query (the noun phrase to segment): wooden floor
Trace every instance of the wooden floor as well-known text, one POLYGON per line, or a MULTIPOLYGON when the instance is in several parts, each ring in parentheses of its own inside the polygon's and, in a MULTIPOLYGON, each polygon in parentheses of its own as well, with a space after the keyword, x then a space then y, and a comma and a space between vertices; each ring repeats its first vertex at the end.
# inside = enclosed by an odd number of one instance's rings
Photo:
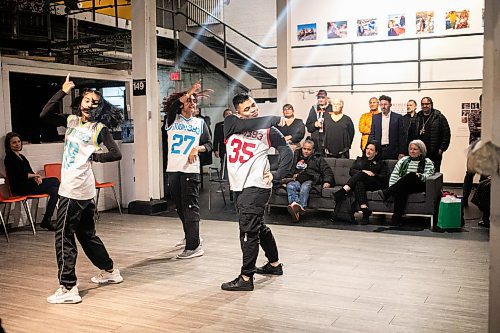
MULTIPOLYGON (((271 226, 277 240, 285 273, 282 277, 256 276, 254 292, 225 292, 220 289, 220 284, 237 277, 241 262, 237 224, 233 222, 203 221, 201 227, 205 252, 203 257, 182 261, 173 259, 178 252, 173 246, 183 235, 179 219, 161 217, 149 217, 108 213, 101 216, 98 231, 125 280, 119 285, 95 286, 89 280, 97 271, 80 250, 77 271, 83 303, 73 305, 50 305, 45 300, 57 287, 53 233, 42 231, 35 237, 27 231, 12 232, 10 245, 0 237, 0 313, 6 333, 22 332, 302 332, 487 332, 488 278, 488 242, 478 241, 275 225, 271 226)), ((258 265, 266 260, 261 254, 258 265)))

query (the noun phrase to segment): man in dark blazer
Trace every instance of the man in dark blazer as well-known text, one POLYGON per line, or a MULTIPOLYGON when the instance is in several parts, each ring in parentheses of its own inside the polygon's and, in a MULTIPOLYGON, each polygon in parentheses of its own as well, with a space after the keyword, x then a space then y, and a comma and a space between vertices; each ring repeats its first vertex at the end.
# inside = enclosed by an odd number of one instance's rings
POLYGON ((393 159, 393 160, 402 158, 407 150, 406 145, 406 136, 404 130, 403 116, 401 115, 390 111, 392 98, 383 94, 379 99, 380 103, 380 107, 382 112, 372 117, 372 123, 371 132, 369 137, 369 141, 376 141, 380 143, 382 159, 393 159))

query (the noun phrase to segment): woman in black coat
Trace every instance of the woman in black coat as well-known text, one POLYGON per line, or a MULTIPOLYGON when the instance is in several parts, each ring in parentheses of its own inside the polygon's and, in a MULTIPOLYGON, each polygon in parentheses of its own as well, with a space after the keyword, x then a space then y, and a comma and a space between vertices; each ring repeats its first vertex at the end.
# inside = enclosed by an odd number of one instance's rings
POLYGON ((52 231, 56 229, 50 222, 58 200, 59 180, 56 178, 43 178, 32 170, 29 162, 24 155, 21 154, 22 148, 22 142, 20 136, 13 132, 6 134, 5 143, 5 149, 6 155, 4 161, 6 171, 9 181, 10 189, 13 195, 44 194, 48 194, 49 198, 44 216, 42 220, 41 227, 52 231))
POLYGON ((339 190, 334 193, 334 197, 337 204, 339 204, 351 190, 354 190, 355 198, 359 205, 363 213, 362 224, 368 224, 371 211, 367 204, 367 191, 372 191, 381 189, 387 187, 388 171, 387 166, 385 162, 378 159, 379 147, 377 142, 368 142, 361 157, 357 157, 350 169, 350 173, 351 177, 345 185, 339 190))

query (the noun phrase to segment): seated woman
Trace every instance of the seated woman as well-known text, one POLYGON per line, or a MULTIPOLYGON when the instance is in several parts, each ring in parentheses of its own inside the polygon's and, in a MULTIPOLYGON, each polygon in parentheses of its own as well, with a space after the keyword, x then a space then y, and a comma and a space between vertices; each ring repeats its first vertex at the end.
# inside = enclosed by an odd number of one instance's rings
POLYGON ((372 141, 367 143, 361 157, 357 157, 350 169, 350 173, 351 177, 343 187, 334 193, 336 204, 339 204, 351 190, 354 190, 355 198, 363 213, 362 221, 361 224, 369 224, 369 217, 372 213, 367 204, 368 200, 366 192, 382 189, 387 185, 388 170, 385 162, 379 160, 379 146, 377 142, 372 141))
POLYGON ((50 222, 58 200, 59 180, 56 178, 43 178, 38 174, 33 172, 29 162, 24 155, 20 153, 23 147, 21 139, 17 133, 9 132, 5 138, 5 149, 6 155, 4 161, 6 171, 9 181, 10 189, 13 195, 44 194, 48 194, 49 198, 45 213, 41 223, 41 227, 51 231, 56 230, 50 222))
POLYGON ((393 225, 400 225, 400 220, 404 212, 407 202, 409 194, 413 193, 424 192, 426 187, 425 182, 428 177, 434 174, 435 171, 433 162, 429 158, 425 158, 426 154, 426 145, 420 140, 412 140, 409 145, 409 156, 404 157, 398 161, 389 179, 389 188, 383 190, 379 190, 379 194, 385 202, 391 195, 394 199, 394 210, 392 218, 393 225))
POLYGON ((287 190, 289 204, 288 209, 294 221, 299 221, 300 215, 305 213, 305 208, 308 202, 310 190, 313 185, 321 184, 323 188, 328 188, 335 183, 332 170, 320 153, 314 153, 314 142, 309 138, 304 141, 301 149, 297 149, 294 153, 292 168, 288 177, 283 179, 284 184, 288 181, 286 186, 287 190))

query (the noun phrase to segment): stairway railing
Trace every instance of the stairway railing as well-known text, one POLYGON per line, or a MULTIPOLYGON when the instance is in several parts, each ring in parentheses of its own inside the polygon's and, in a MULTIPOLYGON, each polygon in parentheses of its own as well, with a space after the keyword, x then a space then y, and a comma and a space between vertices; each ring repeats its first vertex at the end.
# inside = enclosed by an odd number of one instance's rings
POLYGON ((187 13, 192 13, 189 15, 181 11, 175 11, 167 8, 157 7, 158 10, 169 12, 175 15, 180 15, 185 17, 188 21, 187 26, 193 26, 193 23, 218 40, 223 44, 224 69, 227 67, 228 53, 228 47, 230 47, 232 51, 238 53, 248 61, 265 70, 273 70, 277 68, 276 66, 267 66, 258 61, 253 57, 249 55, 234 44, 228 41, 227 35, 228 29, 258 48, 263 50, 276 49, 276 46, 271 46, 261 45, 260 43, 256 42, 250 38, 224 22, 214 15, 191 1, 187 0, 186 2, 187 6, 187 13), (191 15, 199 17, 210 17, 210 23, 202 22, 197 21, 194 17, 190 17, 191 15), (218 24, 222 25, 222 37, 218 32, 213 30, 211 27, 218 24), (197 10, 204 15, 193 15, 197 10))

